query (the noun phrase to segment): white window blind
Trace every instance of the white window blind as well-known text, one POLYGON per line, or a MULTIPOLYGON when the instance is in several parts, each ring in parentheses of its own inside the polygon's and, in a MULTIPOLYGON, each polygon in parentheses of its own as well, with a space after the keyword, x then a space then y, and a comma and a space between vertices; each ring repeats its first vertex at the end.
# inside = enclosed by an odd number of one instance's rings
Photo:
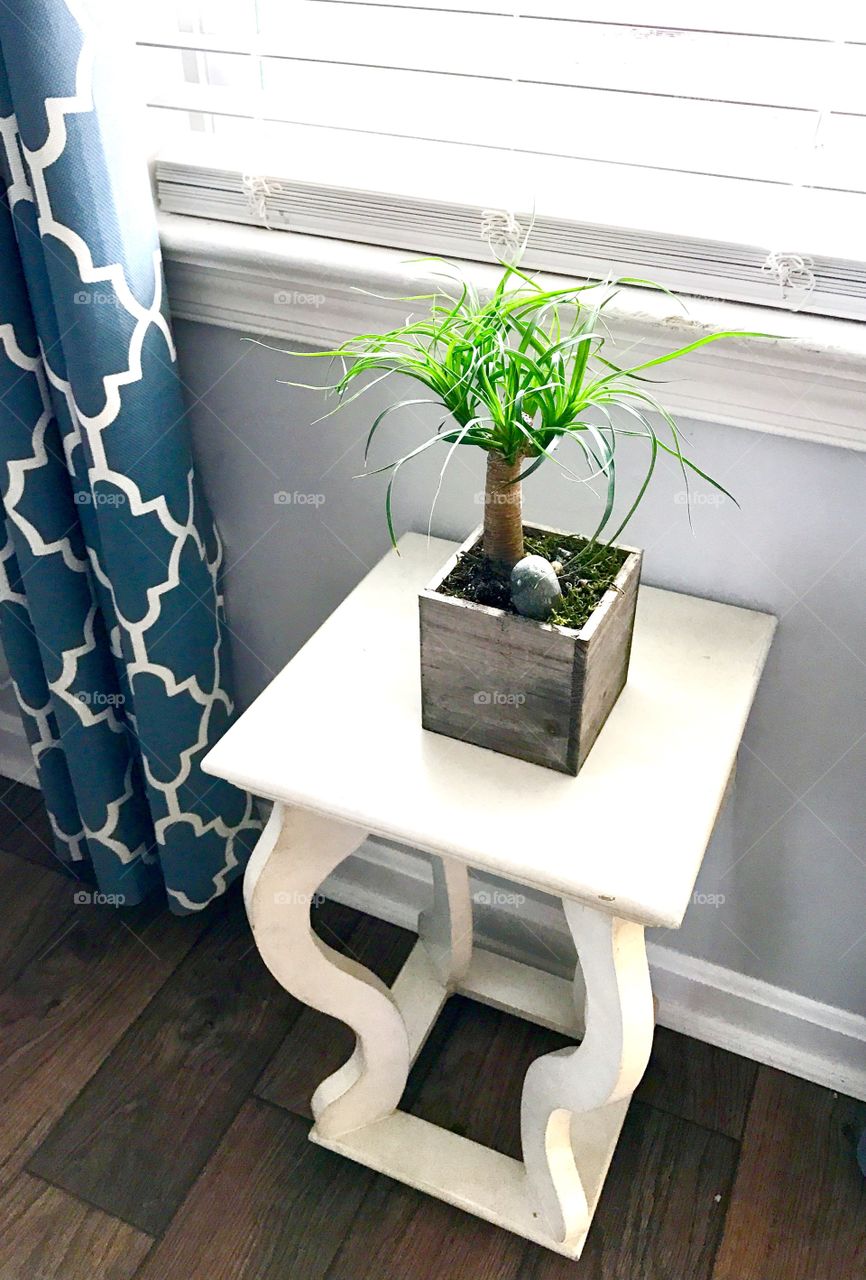
POLYGON ((679 290, 866 318, 866 8, 843 0, 816 5, 731 1, 723 7, 676 0, 608 0, 604 3, 526 0, 516 5, 489 0, 378 0, 150 0, 138 20, 136 39, 148 106, 162 145, 156 173, 161 206, 167 210, 465 257, 490 257, 485 238, 499 244, 532 225, 526 264, 576 274, 645 276, 679 290))

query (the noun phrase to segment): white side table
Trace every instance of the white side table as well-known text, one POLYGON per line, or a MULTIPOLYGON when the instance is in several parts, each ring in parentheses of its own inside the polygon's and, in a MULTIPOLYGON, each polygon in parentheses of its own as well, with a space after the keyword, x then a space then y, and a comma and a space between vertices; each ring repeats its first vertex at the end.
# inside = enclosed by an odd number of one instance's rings
POLYGON ((312 1140, 572 1258, 579 1258, 632 1093, 645 1070, 652 1044, 654 1013, 644 941, 645 925, 680 926, 723 797, 776 623, 768 615, 646 587, 641 587, 629 682, 577 779, 421 730, 417 593, 453 549, 452 543, 409 535, 371 572, 207 756, 206 770, 277 803, 246 872, 245 898, 256 945, 275 978, 297 998, 348 1023, 358 1035, 355 1052, 314 1094, 312 1140), (397 1109, 412 1064, 448 996, 455 991, 583 1039, 578 1047, 542 1056, 526 1072, 521 1111, 523 1162, 509 1158, 397 1109), (310 900, 326 877, 372 833, 434 853, 434 900, 421 919, 419 940, 390 991, 367 970, 324 945, 310 928, 310 900), (561 897, 580 959, 574 984, 473 947, 468 867, 478 867, 561 897))

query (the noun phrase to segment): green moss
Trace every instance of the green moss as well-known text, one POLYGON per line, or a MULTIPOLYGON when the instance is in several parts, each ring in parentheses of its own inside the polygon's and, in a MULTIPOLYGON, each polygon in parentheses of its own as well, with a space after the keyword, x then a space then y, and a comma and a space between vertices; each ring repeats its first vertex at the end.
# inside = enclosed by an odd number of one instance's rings
MULTIPOLYGON (((588 540, 575 535, 525 533, 526 554, 537 554, 552 562, 559 561, 564 567, 558 576, 563 594, 550 617, 549 622, 576 630, 583 627, 607 591, 611 587, 627 556, 623 550, 600 544, 591 547, 588 540)), ((498 607, 514 614, 508 584, 495 577, 481 549, 476 547, 465 553, 439 589, 440 593, 498 607)))

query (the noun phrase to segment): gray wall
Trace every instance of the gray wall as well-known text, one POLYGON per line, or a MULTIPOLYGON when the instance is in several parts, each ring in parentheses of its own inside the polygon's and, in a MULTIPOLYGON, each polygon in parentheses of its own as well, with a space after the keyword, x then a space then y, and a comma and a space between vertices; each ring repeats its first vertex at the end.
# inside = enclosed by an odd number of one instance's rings
MULTIPOLYGON (((689 529, 681 479, 673 466, 665 469, 628 530, 628 540, 646 547, 646 582, 771 611, 782 620, 746 736, 732 806, 703 866, 698 892, 725 897, 722 905, 693 904, 679 933, 655 933, 664 944, 820 1000, 862 1013, 866 1010, 866 601, 866 455, 712 424, 683 424, 696 459, 738 496, 741 509, 708 501, 713 491, 699 490, 689 529)), ((246 705, 387 549, 381 477, 357 480, 366 426, 395 390, 374 389, 369 398, 314 426, 324 404, 316 393, 277 385, 278 378, 310 381, 325 376, 324 361, 293 359, 250 344, 233 331, 182 323, 177 325, 181 371, 190 391, 195 450, 227 549, 227 603, 240 701, 246 705)), ((599 504, 586 490, 549 464, 527 483, 527 515, 543 522, 586 531, 599 504)), ((483 458, 459 449, 442 490, 432 525, 434 534, 462 538, 480 518, 483 458)), ((402 470, 395 511, 398 529, 425 529, 444 451, 433 450, 402 470)), ((375 457, 382 463, 425 438, 425 422, 397 414, 375 457)), ((630 464, 619 465, 625 486, 638 475, 637 443, 630 464)))

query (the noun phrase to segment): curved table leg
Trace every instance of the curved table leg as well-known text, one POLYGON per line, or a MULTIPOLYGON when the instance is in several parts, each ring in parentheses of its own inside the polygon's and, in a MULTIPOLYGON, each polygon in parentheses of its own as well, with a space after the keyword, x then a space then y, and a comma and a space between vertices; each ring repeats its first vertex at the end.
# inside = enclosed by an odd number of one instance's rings
MULTIPOLYGON (((654 1029, 654 1010, 642 926, 613 917, 575 903, 564 902, 565 912, 576 946, 586 989, 586 1032, 579 1046, 548 1054, 531 1064, 524 1083, 521 1113, 523 1152, 528 1178, 555 1239, 563 1244, 575 1241, 587 1230, 591 1214, 585 1182, 588 1172, 596 1186, 603 1177, 614 1144, 606 1139, 605 1109, 629 1099, 647 1067, 654 1029), (575 1147, 585 1152, 591 1169, 578 1167, 582 1160, 575 1158, 575 1147)), ((619 1129, 614 1116, 614 1141, 619 1129)))
POLYGON ((269 971, 295 998, 350 1025, 357 1035, 356 1049, 347 1063, 319 1085, 311 1102, 317 1130, 323 1137, 334 1138, 387 1116, 396 1108, 404 1088, 411 1060, 405 1025, 389 989, 367 969, 324 944, 311 929, 310 905, 324 878, 366 838, 366 831, 309 812, 276 805, 249 863, 244 882, 244 900, 256 944, 269 971))
POLYGON ((449 858, 432 856, 433 884, 433 903, 419 916, 419 933, 439 977, 445 987, 452 990, 467 973, 471 964, 473 941, 473 919, 467 866, 449 858))

